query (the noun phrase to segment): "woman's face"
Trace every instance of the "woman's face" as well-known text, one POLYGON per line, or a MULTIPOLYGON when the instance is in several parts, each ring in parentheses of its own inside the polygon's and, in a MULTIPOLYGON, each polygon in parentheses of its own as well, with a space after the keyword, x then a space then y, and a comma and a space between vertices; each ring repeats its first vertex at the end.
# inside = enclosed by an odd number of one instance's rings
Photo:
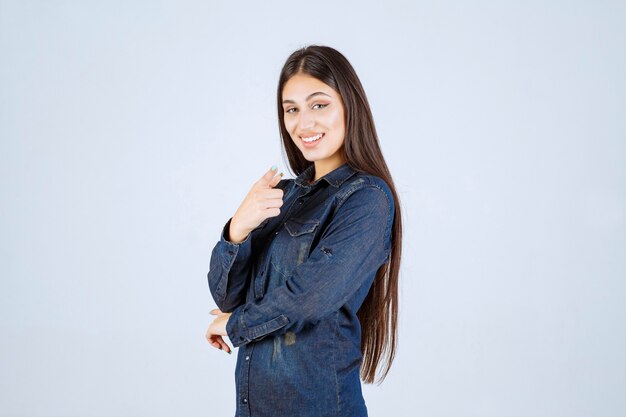
POLYGON ((344 107, 340 95, 325 83, 311 76, 300 73, 290 78, 283 87, 282 95, 285 127, 294 142, 308 161, 315 161, 316 169, 323 167, 329 171, 339 166, 346 161, 343 149, 345 132, 344 107))

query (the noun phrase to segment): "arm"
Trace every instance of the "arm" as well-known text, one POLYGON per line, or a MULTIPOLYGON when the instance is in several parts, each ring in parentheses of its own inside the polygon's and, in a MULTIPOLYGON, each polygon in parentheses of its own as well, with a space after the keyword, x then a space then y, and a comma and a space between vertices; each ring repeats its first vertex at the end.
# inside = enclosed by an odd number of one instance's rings
POLYGON ((265 295, 262 299, 241 305, 234 309, 226 325, 227 334, 235 347, 260 339, 270 334, 277 335, 289 331, 298 332, 308 325, 313 325, 340 308, 362 286, 370 286, 379 267, 388 260, 390 249, 389 241, 394 210, 393 201, 384 190, 374 185, 368 185, 354 191, 340 203, 330 224, 307 260, 298 265, 286 282, 265 295))
MULTIPOLYGON (((213 249, 211 256, 209 270, 207 275, 209 287, 214 300, 221 311, 228 312, 245 302, 246 292, 251 275, 254 256, 253 251, 252 240, 256 231, 263 228, 271 220, 271 216, 265 219, 247 235, 243 241, 235 243, 231 242, 229 234, 232 216, 223 227, 220 239, 213 249)), ((273 187, 283 190, 293 180, 282 179, 273 187)))
POLYGON ((251 232, 241 243, 233 243, 229 241, 229 230, 232 216, 223 227, 220 239, 213 249, 211 255, 209 271, 207 275, 209 287, 213 298, 220 310, 225 311, 230 311, 245 301, 245 292, 252 265, 251 232))

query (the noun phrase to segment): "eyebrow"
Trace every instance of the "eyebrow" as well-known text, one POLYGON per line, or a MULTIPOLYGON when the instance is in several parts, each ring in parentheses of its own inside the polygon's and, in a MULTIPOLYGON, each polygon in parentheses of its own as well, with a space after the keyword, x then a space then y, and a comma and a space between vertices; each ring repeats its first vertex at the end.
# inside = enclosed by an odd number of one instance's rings
MULTIPOLYGON (((313 97, 319 95, 327 95, 325 96, 331 97, 331 96, 323 92, 319 91, 311 94, 307 97, 305 101, 307 101, 311 99, 313 97)), ((295 101, 287 99, 282 101, 283 104, 288 103, 294 103, 295 105, 295 101)))

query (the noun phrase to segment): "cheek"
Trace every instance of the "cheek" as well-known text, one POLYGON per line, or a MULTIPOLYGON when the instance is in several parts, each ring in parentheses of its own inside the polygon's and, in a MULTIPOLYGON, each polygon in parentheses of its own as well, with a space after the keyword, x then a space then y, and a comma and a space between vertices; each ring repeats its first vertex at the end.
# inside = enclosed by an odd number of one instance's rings
POLYGON ((334 109, 332 113, 328 114, 328 120, 329 124, 333 126, 333 128, 337 129, 341 129, 344 123, 344 116, 343 109, 334 109))
POLYGON ((332 115, 332 119, 328 121, 332 124, 333 130, 334 130, 342 135, 344 133, 345 127, 344 118, 343 114, 342 114, 338 112, 332 115))
POLYGON ((294 125, 293 121, 291 121, 287 119, 285 119, 284 122, 285 129, 289 132, 290 135, 293 135, 294 125))
POLYGON ((286 124, 286 129, 289 134, 290 139, 291 137, 292 142, 296 144, 298 146, 300 146, 299 139, 295 131, 296 128, 297 127, 292 124, 286 124))

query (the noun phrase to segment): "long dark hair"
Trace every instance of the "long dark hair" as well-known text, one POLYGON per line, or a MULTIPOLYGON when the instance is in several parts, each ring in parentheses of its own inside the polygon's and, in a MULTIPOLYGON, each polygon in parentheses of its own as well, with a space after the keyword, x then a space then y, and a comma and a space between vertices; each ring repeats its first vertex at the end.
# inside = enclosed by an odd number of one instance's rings
POLYGON ((277 94, 278 115, 280 134, 292 173, 298 175, 310 165, 294 143, 285 127, 282 100, 282 94, 285 83, 293 76, 300 73, 306 74, 320 80, 338 92, 343 102, 345 118, 345 131, 344 148, 348 165, 357 171, 378 176, 388 184, 394 197, 395 209, 391 239, 391 260, 380 267, 367 296, 357 313, 362 330, 361 349, 363 360, 361 371, 361 379, 366 383, 374 383, 376 371, 383 356, 387 356, 385 366, 379 384, 385 379, 395 356, 398 337, 397 327, 398 307, 398 282, 401 253, 402 225, 399 199, 392 178, 381 151, 372 115, 364 89, 351 64, 339 51, 327 46, 311 45, 295 51, 288 57, 280 73, 277 94))

